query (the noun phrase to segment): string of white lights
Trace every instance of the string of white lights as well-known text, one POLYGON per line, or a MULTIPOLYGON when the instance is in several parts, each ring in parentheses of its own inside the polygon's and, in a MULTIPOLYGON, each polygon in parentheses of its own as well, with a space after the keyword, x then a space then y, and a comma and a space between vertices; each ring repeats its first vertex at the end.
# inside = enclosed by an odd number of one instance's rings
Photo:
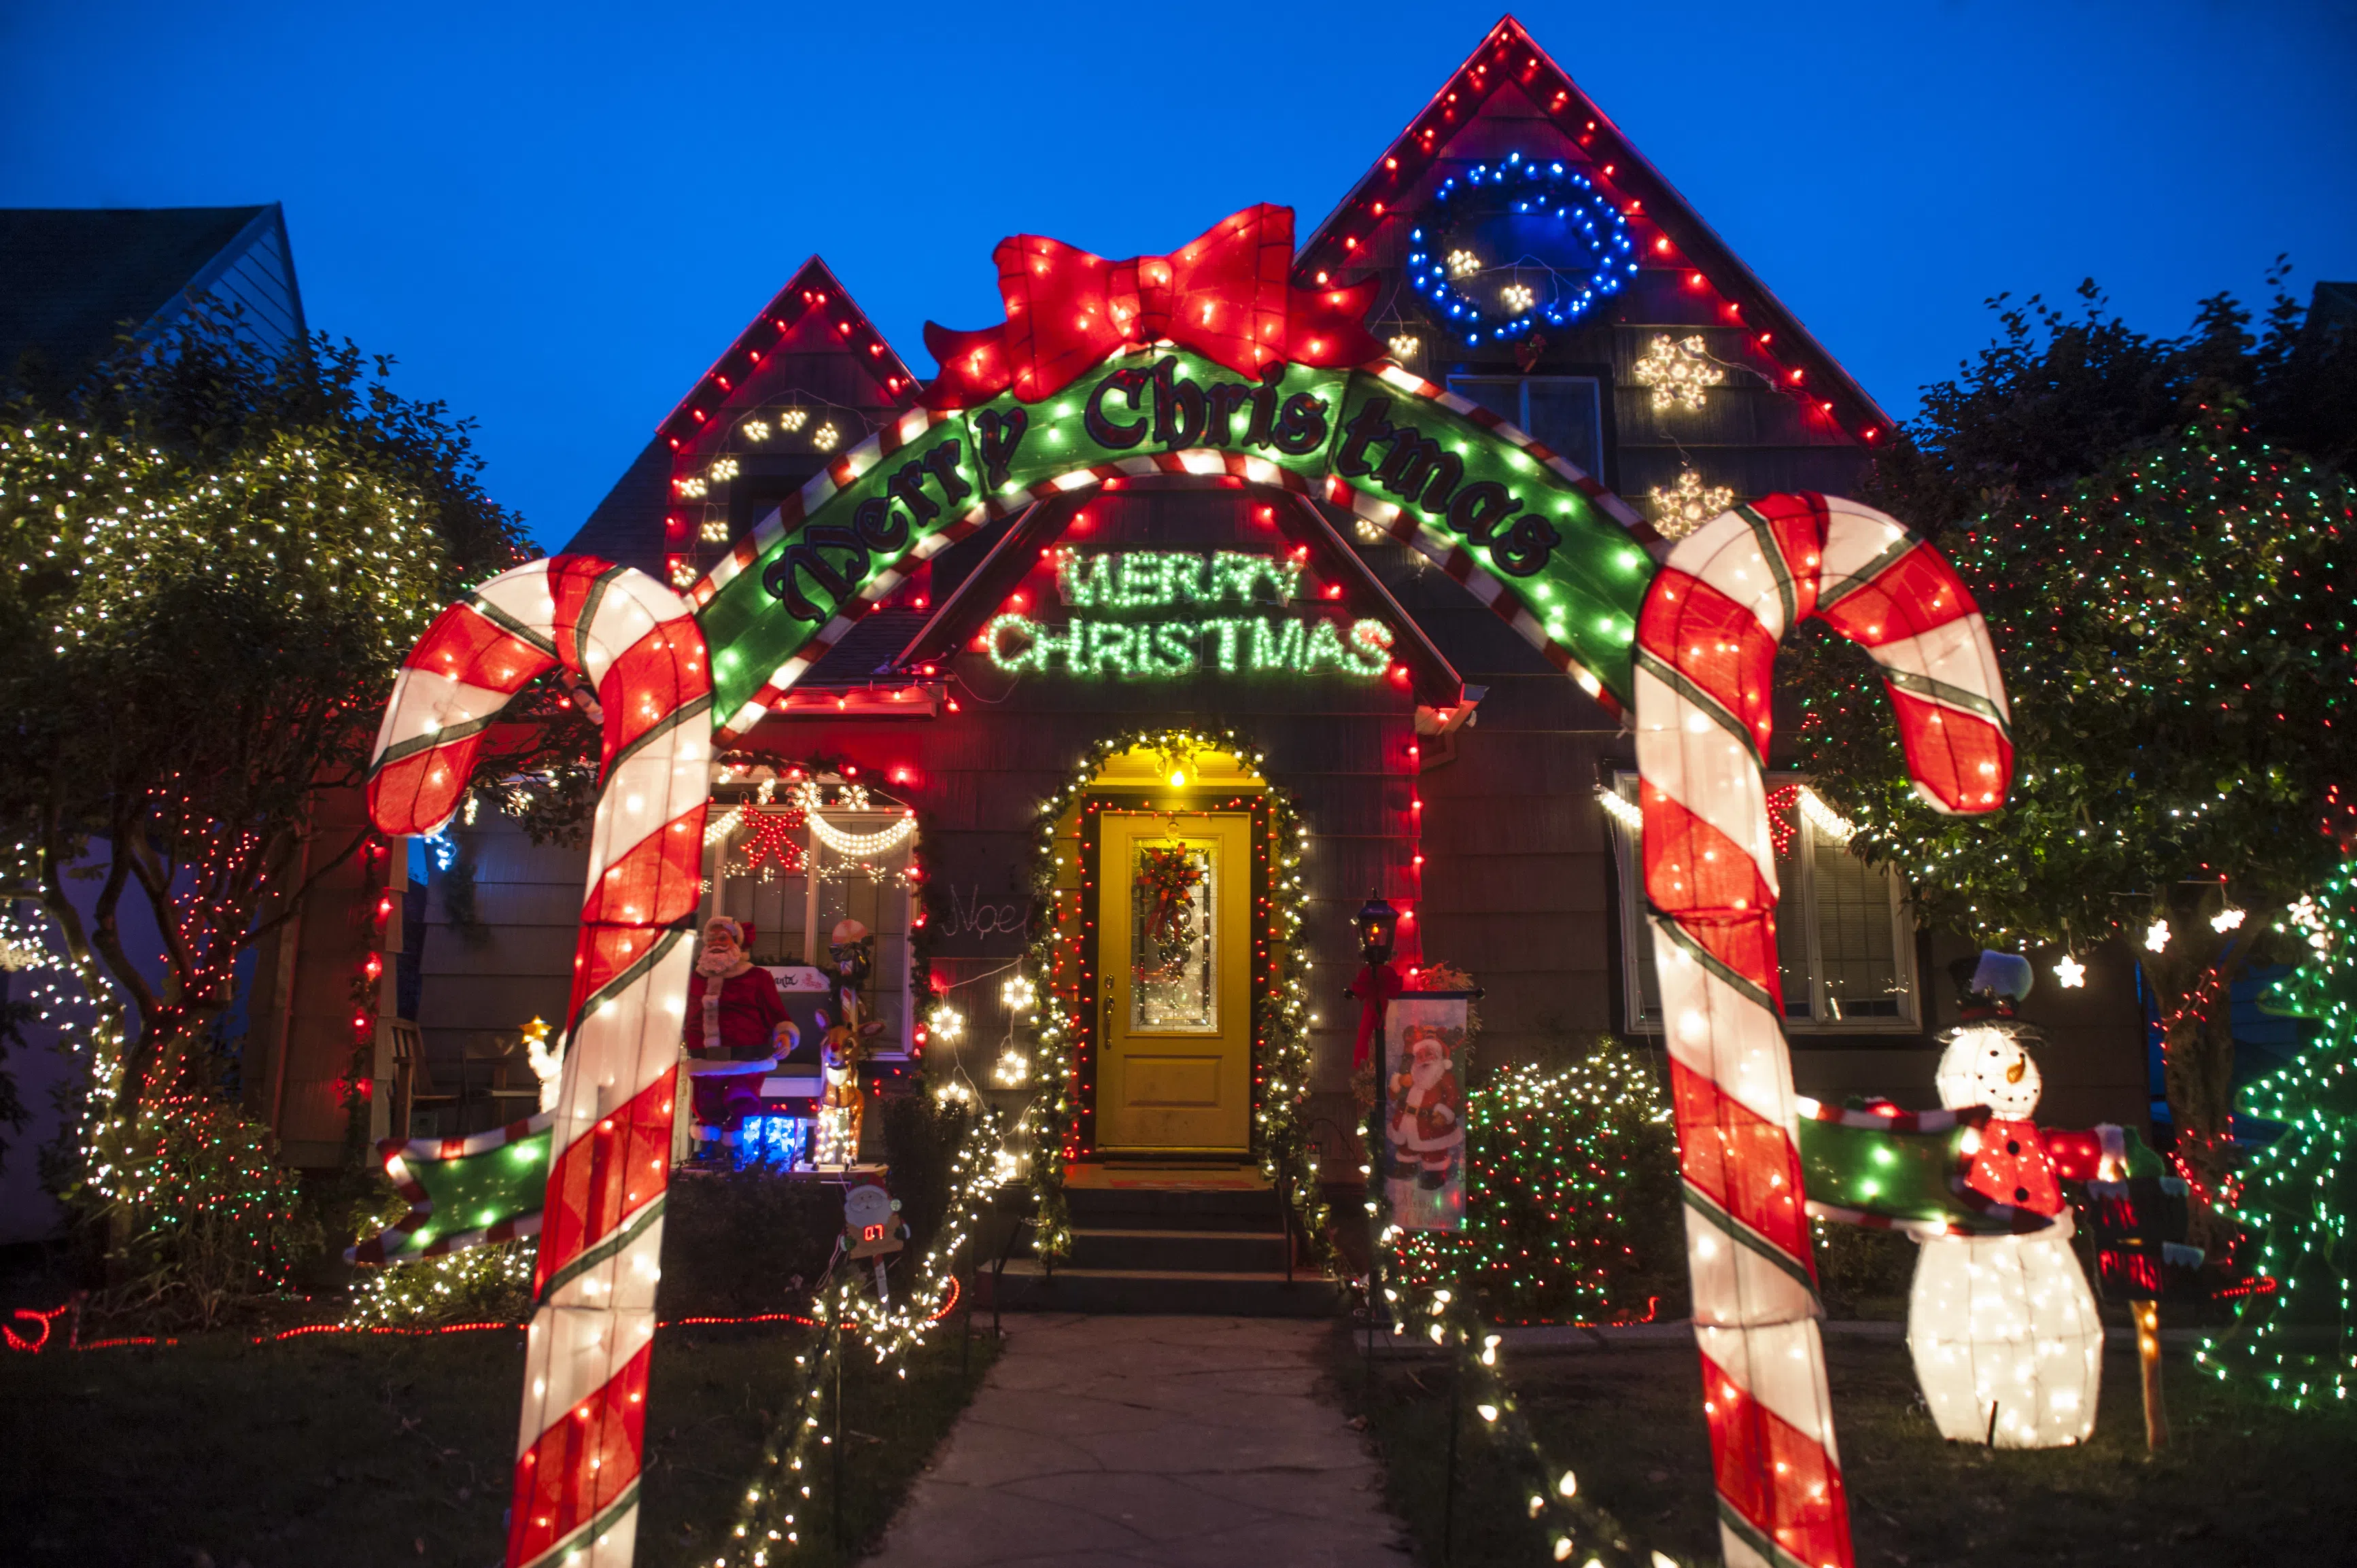
POLYGON ((851 858, 864 858, 886 853, 906 842, 917 830, 913 812, 908 812, 899 821, 876 832, 863 835, 848 833, 828 822, 821 816, 813 813, 807 821, 815 838, 837 854, 851 858))

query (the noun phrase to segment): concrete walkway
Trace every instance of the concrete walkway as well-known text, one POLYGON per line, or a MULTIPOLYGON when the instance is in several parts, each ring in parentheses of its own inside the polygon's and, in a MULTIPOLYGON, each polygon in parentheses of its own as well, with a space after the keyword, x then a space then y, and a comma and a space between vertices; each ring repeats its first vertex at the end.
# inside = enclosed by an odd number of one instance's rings
POLYGON ((1326 1323, 1264 1319, 1012 1315, 1003 1355, 930 1469, 920 1477, 869 1568, 1105 1568, 1116 1564, 1327 1568, 1397 1568, 1409 1563, 1399 1523, 1383 1509, 1379 1465, 1340 1411, 1313 1396, 1326 1323))

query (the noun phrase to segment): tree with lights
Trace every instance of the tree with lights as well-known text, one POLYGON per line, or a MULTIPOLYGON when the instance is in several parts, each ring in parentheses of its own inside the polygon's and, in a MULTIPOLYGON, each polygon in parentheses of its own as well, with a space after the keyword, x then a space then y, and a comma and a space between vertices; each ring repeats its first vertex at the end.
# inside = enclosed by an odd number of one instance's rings
POLYGON ((308 885, 368 843, 365 824, 330 831, 320 808, 330 792, 358 786, 393 672, 430 618, 463 585, 521 556, 522 531, 479 487, 466 424, 390 390, 390 363, 322 337, 280 355, 258 346, 232 312, 203 307, 155 351, 125 357, 65 407, 13 407, 0 434, 0 517, 8 561, 0 576, 0 693, 14 732, 0 754, 0 816, 13 831, 0 895, 37 904, 59 950, 60 993, 88 1010, 91 1092, 80 1152, 81 1197, 118 1206, 154 1186, 131 1151, 152 1143, 157 1105, 204 1090, 203 1050, 232 1004, 239 956, 295 914, 308 885), (133 952, 123 923, 127 903, 144 908, 162 936, 162 954, 133 952))
MULTIPOLYGON (((2157 346, 2092 312, 2081 324, 2045 312, 2042 346, 2022 317, 1960 381, 1930 390, 1925 422, 1877 473, 1878 500, 1950 525, 1938 541, 1986 613, 2003 664, 2018 757, 2014 796, 2004 811, 1966 822, 1936 814, 1912 794, 1878 685, 1851 678, 1852 651, 1820 635, 1795 640, 1803 763, 1859 828, 1856 847, 1907 879, 1923 918, 1996 945, 2061 945, 2058 978, 2073 983, 2078 954, 2116 932, 2134 944, 2162 1015, 2166 1084, 2183 1170, 2207 1202, 2230 1193, 2233 1044, 2226 988, 2270 947, 2266 915, 2320 885, 2338 857, 2317 830, 2319 805, 2357 763, 2357 673, 2349 623, 2357 516, 2348 483, 2255 435, 2243 392, 2208 371, 2287 375, 2298 324, 2278 311, 2255 349, 2232 300, 2212 301, 2194 338, 2157 346), (2166 435, 2149 429, 2175 397, 2184 416, 2166 435)), ((2301 360, 2309 379, 2341 371, 2301 360)))
POLYGON ((2239 1331, 2206 1341, 2196 1359, 2223 1379, 2233 1372, 2246 1374, 2297 1408, 2314 1402, 2344 1405, 2357 1387, 2357 1312, 2352 1312, 2357 1262, 2351 1244, 2351 1215, 2357 1212, 2357 863, 2345 862, 2316 895, 2293 904, 2276 929, 2307 954, 2299 968, 2273 987, 2261 1003, 2268 1010, 2315 1020, 2310 1037, 2293 1060, 2245 1087, 2240 1099, 2246 1112, 2283 1125, 2282 1133, 2253 1156, 2241 1182, 2233 1217, 2256 1238, 2255 1270, 2276 1283, 2270 1299, 2247 1301, 2239 1331), (2287 1327, 2330 1328, 2338 1337, 2319 1352, 2285 1344, 2287 1327))
POLYGON ((1682 1289, 1675 1146, 1669 1106, 1643 1057, 1608 1036, 1583 1058, 1559 1069, 1517 1064, 1499 1068, 1468 1096, 1465 1221, 1459 1232, 1404 1230, 1396 1245, 1396 1276, 1410 1283, 1463 1294, 1481 1318, 1499 1323, 1614 1322, 1649 1317, 1663 1297, 1682 1289))

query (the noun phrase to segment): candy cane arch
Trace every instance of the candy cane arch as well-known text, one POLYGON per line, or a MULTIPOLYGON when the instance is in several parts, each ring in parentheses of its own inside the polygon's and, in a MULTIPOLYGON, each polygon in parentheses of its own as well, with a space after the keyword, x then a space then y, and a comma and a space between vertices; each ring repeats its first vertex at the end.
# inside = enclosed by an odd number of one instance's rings
POLYGON ((1941 812, 1986 812, 2003 804, 2012 765, 2005 694, 1986 624, 1954 571, 1933 549, 1881 512, 1816 495, 1776 495, 1724 514, 1675 545, 1650 589, 1639 622, 1634 679, 1644 864, 1681 1153, 1695 1324, 1728 1568, 1851 1568, 1848 1519, 1828 1401, 1789 1054, 1781 1028, 1774 910, 1778 896, 1762 766, 1771 735, 1771 671, 1778 645, 1792 627, 1813 615, 1866 650, 1881 669, 1917 792, 1941 812))
POLYGON ((558 666, 595 687, 576 696, 603 725, 600 795, 597 805, 542 1225, 506 1562, 512 1568, 555 1563, 620 1568, 632 1559, 659 1251, 673 1109, 673 1070, 694 942, 684 929, 697 908, 710 752, 710 674, 704 639, 683 600, 649 576, 591 557, 565 555, 495 576, 438 618, 404 664, 378 738, 369 792, 373 822, 388 834, 422 833, 451 817, 470 779, 489 726, 524 683, 558 666))

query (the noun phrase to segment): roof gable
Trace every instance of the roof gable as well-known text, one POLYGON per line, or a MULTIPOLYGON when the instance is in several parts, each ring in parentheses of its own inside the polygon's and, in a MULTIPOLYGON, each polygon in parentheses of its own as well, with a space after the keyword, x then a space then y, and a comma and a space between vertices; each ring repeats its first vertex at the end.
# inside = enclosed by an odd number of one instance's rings
POLYGON ((916 378, 821 259, 813 253, 657 427, 659 434, 675 451, 695 446, 728 408, 747 403, 764 364, 780 352, 838 352, 851 359, 871 383, 875 403, 898 411, 912 405, 919 389, 916 378))
POLYGON ((1296 262, 1296 281, 1305 285, 1351 280, 1372 270, 1369 259, 1400 247, 1378 242, 1391 229, 1412 222, 1440 164, 1498 158, 1516 145, 1510 133, 1541 122, 1560 150, 1550 155, 1575 163, 1641 235, 1640 253, 1649 265, 1688 267, 1688 288, 1715 299, 1719 324, 1745 328, 1747 359, 1764 380, 1807 403, 1849 438, 1870 446, 1887 437, 1892 421, 1511 15, 1501 19, 1305 242, 1296 262))
POLYGON ((42 391, 63 392, 115 349, 119 334, 150 337, 183 311, 195 294, 210 293, 248 308, 252 328, 274 344, 299 338, 304 329, 280 209, 272 204, 243 207, 0 210, 0 379, 13 379, 29 350, 42 391), (246 281, 234 272, 242 263, 258 276, 246 281))

